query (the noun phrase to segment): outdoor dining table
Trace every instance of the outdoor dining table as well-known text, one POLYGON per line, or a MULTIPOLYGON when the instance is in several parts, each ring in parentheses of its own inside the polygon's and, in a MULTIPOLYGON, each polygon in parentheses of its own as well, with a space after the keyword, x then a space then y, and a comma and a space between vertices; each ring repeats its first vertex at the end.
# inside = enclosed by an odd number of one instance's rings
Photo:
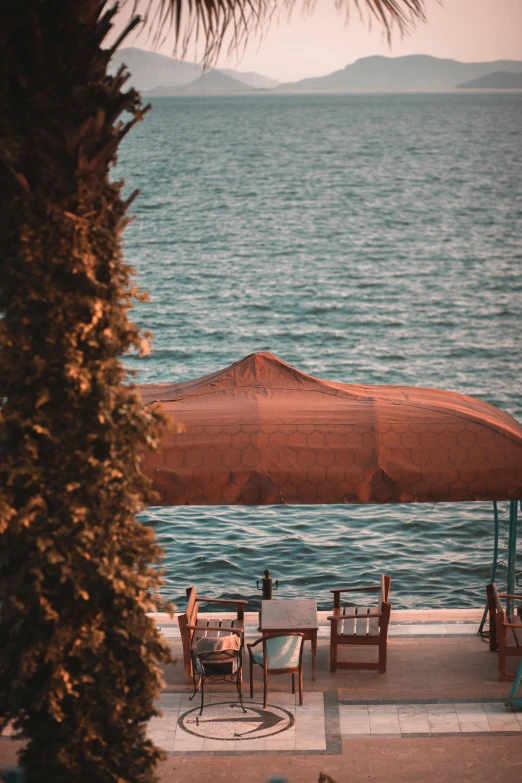
POLYGON ((315 599, 273 599, 262 601, 260 617, 260 630, 263 635, 278 632, 302 633, 306 640, 311 640, 312 656, 312 680, 316 679, 317 638, 318 628, 317 603, 315 599))

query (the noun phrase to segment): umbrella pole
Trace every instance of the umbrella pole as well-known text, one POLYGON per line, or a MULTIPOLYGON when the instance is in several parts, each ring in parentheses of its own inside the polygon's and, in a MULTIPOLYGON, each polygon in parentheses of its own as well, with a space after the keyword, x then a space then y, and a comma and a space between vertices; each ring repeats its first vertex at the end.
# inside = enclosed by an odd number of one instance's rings
MULTIPOLYGON (((493 559, 490 583, 495 582, 498 562, 499 538, 499 519, 497 502, 493 501, 494 521, 494 546, 493 559)), ((484 628, 488 613, 488 604, 486 604, 479 628, 478 634, 488 634, 484 632, 484 628)))
MULTIPOLYGON (((517 513, 518 501, 510 501, 509 531, 508 552, 507 577, 507 593, 513 595, 515 591, 516 552, 517 526, 517 513)), ((513 599, 507 599, 507 615, 513 614, 513 599)))

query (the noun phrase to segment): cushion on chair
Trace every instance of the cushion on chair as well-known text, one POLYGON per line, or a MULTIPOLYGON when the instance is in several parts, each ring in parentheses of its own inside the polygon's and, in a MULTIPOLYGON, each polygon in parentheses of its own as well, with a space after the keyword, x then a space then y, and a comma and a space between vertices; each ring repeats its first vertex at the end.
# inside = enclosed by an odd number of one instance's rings
POLYGON ((213 675, 222 674, 233 674, 238 670, 239 664, 239 651, 241 647, 241 639, 236 633, 221 637, 204 637, 197 640, 194 662, 194 666, 196 673, 201 674, 213 675))
POLYGON ((198 652, 215 652, 223 650, 239 650, 241 646, 241 640, 238 634, 230 634, 219 637, 210 637, 206 636, 199 638, 196 637, 196 646, 198 652))
MULTIPOLYGON (((267 665, 268 669, 275 669, 294 668, 299 666, 299 657, 302 637, 294 635, 267 639, 266 643, 267 655, 268 660, 267 665)), ((253 660, 258 664, 263 665, 263 648, 260 644, 261 649, 253 653, 253 660)))

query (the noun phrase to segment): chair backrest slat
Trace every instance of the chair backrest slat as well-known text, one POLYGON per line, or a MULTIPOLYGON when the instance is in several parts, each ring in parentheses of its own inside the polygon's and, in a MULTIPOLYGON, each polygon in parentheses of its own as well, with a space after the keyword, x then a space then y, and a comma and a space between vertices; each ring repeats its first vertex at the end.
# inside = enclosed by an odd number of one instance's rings
POLYGON ((194 586, 189 587, 191 588, 187 588, 187 608, 185 613, 188 621, 188 625, 195 625, 195 619, 197 618, 199 605, 197 600, 196 587, 194 586))

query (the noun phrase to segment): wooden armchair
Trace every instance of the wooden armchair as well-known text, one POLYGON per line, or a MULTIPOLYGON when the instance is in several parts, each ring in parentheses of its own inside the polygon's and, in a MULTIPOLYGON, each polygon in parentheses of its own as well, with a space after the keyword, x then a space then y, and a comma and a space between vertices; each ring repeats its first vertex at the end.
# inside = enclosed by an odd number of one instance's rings
POLYGON ((244 607, 249 603, 245 600, 225 600, 206 597, 197 597, 195 585, 186 589, 187 597, 187 607, 185 613, 178 617, 183 649, 185 679, 187 684, 191 684, 193 680, 193 666, 192 649, 197 647, 197 642, 203 637, 216 638, 233 634, 240 635, 242 648, 244 644, 244 607), (222 607, 231 606, 236 608, 236 617, 231 619, 221 619, 217 613, 211 617, 203 618, 198 617, 199 602, 217 604, 222 607))
POLYGON ((522 595, 500 594, 495 583, 491 583, 486 586, 489 614, 490 636, 490 651, 498 651, 499 681, 509 681, 515 679, 515 673, 507 673, 507 657, 517 658, 522 662, 522 618, 517 614, 507 615, 500 599, 522 600, 522 595))
POLYGON ((353 669, 376 669, 381 672, 386 672, 387 642, 387 636, 392 606, 388 601, 391 577, 383 575, 378 585, 363 587, 349 587, 337 588, 330 590, 334 595, 334 604, 333 615, 327 618, 331 624, 330 661, 330 671, 335 672, 338 668, 353 669), (366 646, 378 646, 378 662, 347 662, 338 660, 338 647, 347 645, 366 646), (377 593, 375 605, 369 606, 341 605, 341 593, 347 592, 364 593, 377 593))

